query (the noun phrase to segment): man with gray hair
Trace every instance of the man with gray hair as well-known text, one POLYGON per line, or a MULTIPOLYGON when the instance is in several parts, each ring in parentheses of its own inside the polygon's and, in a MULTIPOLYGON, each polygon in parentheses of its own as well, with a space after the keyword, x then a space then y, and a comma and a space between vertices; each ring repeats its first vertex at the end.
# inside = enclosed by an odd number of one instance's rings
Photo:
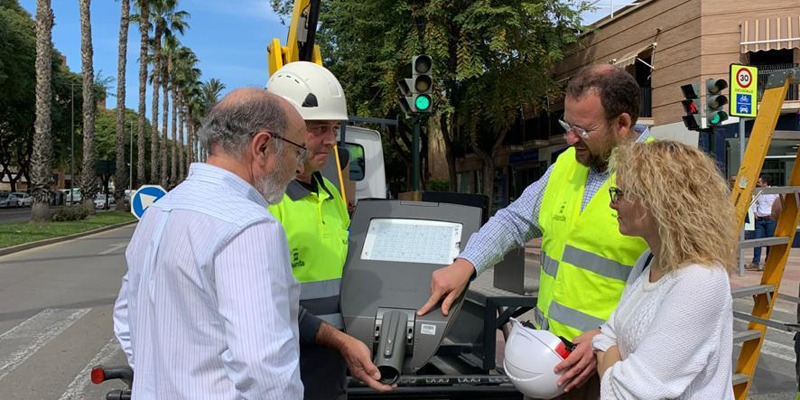
POLYGON ((293 106, 281 98, 259 89, 240 89, 229 94, 208 113, 200 133, 200 139, 210 154, 206 163, 192 163, 188 178, 146 211, 126 251, 128 267, 114 310, 115 333, 135 373, 133 399, 303 399, 303 390, 299 371, 298 318, 299 286, 292 275, 285 232, 267 210, 268 205, 280 201, 288 184, 302 168, 305 155, 305 124, 293 106))

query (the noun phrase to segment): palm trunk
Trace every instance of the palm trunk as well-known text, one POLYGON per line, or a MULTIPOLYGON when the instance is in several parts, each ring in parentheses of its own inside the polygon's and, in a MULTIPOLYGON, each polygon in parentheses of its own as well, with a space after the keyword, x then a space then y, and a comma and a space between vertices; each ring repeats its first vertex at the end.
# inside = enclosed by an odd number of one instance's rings
POLYGON ((145 139, 146 130, 145 128, 146 120, 145 116, 146 112, 147 69, 147 49, 149 25, 149 7, 148 0, 138 0, 140 11, 140 33, 141 39, 139 65, 139 83, 138 132, 137 149, 138 153, 137 158, 137 184, 132 186, 135 188, 146 182, 146 175, 145 162, 146 158, 145 139))
POLYGON ((152 115, 151 140, 151 175, 150 180, 152 184, 159 184, 159 146, 160 138, 158 130, 159 114, 159 97, 160 79, 161 43, 162 27, 160 23, 157 23, 155 28, 154 45, 153 80, 152 115))
POLYGON ((81 38, 81 49, 83 84, 83 163, 80 184, 84 205, 89 209, 91 214, 95 213, 94 202, 94 197, 96 193, 95 153, 94 144, 95 101, 94 94, 93 53, 91 31, 90 0, 80 0, 81 38))
POLYGON ((178 153, 179 177, 179 181, 182 181, 186 176, 185 154, 184 137, 184 132, 186 116, 186 104, 185 95, 181 95, 181 101, 179 118, 179 135, 178 146, 179 150, 178 153))
MULTIPOLYGON (((162 71, 163 105, 162 112, 163 116, 162 135, 161 147, 160 151, 161 155, 161 178, 160 182, 162 187, 166 189, 170 181, 169 179, 168 160, 167 145, 168 135, 168 113, 169 109, 168 74, 167 75, 164 67, 162 71)), ((169 62, 165 59, 165 65, 169 62)))
POLYGON ((173 187, 179 182, 177 171, 177 147, 178 143, 177 138, 177 128, 176 124, 177 120, 178 102, 179 102, 178 97, 173 84, 173 89, 171 90, 172 96, 172 109, 171 136, 173 142, 171 148, 171 177, 170 182, 173 187))
POLYGON ((118 67, 117 98, 116 121, 116 168, 115 185, 116 211, 125 211, 125 206, 124 195, 125 189, 128 185, 128 174, 125 153, 126 147, 126 143, 124 131, 125 123, 125 103, 126 89, 125 85, 127 46, 130 6, 129 0, 122 0, 121 18, 119 40, 118 67))
POLYGON ((34 202, 32 207, 31 218, 32 222, 43 222, 50 219, 49 201, 50 201, 52 144, 51 121, 52 89, 52 30, 54 19, 50 0, 37 0, 36 23, 36 106, 35 133, 33 147, 31 180, 33 191, 34 202))
POLYGON ((187 131, 187 174, 193 161, 193 134, 194 130, 193 115, 191 108, 191 105, 187 105, 188 110, 187 131))

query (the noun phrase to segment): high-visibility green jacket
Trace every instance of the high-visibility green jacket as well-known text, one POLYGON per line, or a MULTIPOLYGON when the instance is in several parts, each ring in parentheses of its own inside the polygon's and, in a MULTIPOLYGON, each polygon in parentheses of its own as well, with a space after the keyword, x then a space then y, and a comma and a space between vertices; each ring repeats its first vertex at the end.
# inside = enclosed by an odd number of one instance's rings
POLYGON ((546 186, 539 215, 539 225, 543 233, 539 296, 535 312, 537 324, 542 328, 571 340, 585 331, 598 328, 608 318, 619 302, 628 277, 637 259, 648 247, 642 238, 623 236, 619 231, 616 211, 610 208, 610 196, 608 190, 615 180, 615 175, 610 176, 581 212, 581 207, 589 168, 576 161, 574 148, 570 148, 558 157, 546 186))
POLYGON ((316 173, 311 177, 317 186, 316 193, 308 190, 296 181, 291 181, 281 202, 269 207, 270 213, 283 224, 289 246, 291 264, 294 277, 300 282, 301 288, 300 302, 301 307, 300 334, 304 342, 312 343, 320 322, 304 321, 305 316, 309 313, 339 329, 344 328, 339 302, 341 279, 348 246, 348 231, 350 220, 345 203, 334 185, 320 174, 316 173))

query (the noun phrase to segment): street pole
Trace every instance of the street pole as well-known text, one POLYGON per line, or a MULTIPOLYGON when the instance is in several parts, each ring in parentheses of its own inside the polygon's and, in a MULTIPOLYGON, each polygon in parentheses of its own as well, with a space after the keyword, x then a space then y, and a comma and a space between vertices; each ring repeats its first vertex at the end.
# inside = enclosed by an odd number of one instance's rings
POLYGON ((130 123, 130 128, 129 132, 130 136, 129 165, 129 190, 132 190, 132 180, 133 156, 133 120, 131 120, 130 123))
POLYGON ((420 132, 419 134, 420 126, 419 118, 415 116, 414 121, 413 135, 412 148, 412 191, 419 191, 420 163, 419 145, 420 138, 419 140, 420 132))
POLYGON ((71 82, 71 139, 70 158, 71 162, 70 185, 70 205, 74 207, 74 142, 74 82, 71 82))
MULTIPOLYGON (((742 116, 739 119, 739 143, 740 167, 740 171, 744 160, 746 135, 745 132, 745 120, 742 116)), ((740 248, 739 255, 739 277, 744 276, 745 270, 744 250, 740 248)), ((740 233, 740 241, 743 241, 745 238, 745 231, 744 226, 740 233)), ((736 178, 737 185, 739 181, 739 177, 736 178)), ((755 223, 755 221, 751 221, 751 223, 755 223)))

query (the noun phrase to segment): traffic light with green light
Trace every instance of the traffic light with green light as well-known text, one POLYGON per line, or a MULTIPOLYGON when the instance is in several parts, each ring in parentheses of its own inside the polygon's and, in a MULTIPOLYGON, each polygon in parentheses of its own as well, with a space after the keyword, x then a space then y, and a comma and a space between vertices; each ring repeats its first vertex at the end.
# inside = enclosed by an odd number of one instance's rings
POLYGON ((724 121, 728 119, 728 114, 725 110, 726 106, 728 103, 728 98, 721 92, 728 87, 727 81, 723 79, 715 79, 711 78, 706 81, 706 118, 708 127, 720 126, 724 121))
POLYGON ((430 56, 424 55, 419 55, 412 58, 412 78, 406 78, 398 80, 398 88, 400 92, 400 104, 401 108, 407 117, 413 114, 420 114, 431 113, 433 107, 432 95, 433 91, 432 68, 432 60, 430 56))
POLYGON ((419 55, 412 58, 412 73, 413 87, 412 91, 413 97, 413 104, 414 112, 421 113, 431 113, 433 104, 432 99, 433 88, 432 71, 432 57, 425 55, 419 55))

